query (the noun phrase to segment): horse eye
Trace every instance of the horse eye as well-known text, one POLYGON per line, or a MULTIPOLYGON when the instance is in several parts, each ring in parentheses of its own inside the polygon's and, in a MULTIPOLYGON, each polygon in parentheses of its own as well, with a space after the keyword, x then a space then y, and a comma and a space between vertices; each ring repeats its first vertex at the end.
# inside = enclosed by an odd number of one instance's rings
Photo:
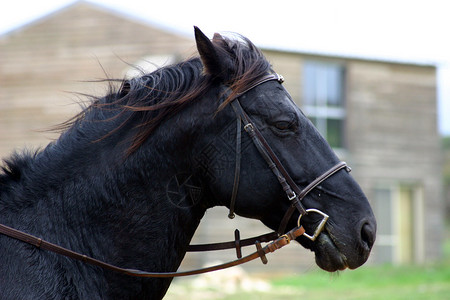
POLYGON ((274 125, 277 129, 281 130, 285 130, 290 129, 291 125, 291 122, 285 121, 278 121, 280 122, 276 122, 274 125))

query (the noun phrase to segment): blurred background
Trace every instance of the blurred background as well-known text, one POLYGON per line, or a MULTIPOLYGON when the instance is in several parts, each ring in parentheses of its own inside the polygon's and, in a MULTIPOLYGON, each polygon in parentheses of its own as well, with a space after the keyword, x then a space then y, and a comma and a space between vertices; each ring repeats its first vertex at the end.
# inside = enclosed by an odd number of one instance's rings
MULTIPOLYGON (((216 32, 237 32, 249 38, 260 47, 277 72, 286 78, 285 87, 342 159, 352 165, 353 173, 370 200, 378 221, 377 241, 368 263, 359 270, 342 272, 337 277, 317 270, 313 254, 294 244, 270 256, 268 266, 254 261, 244 267, 185 280, 175 280, 166 298, 217 299, 262 299, 307 297, 313 299, 449 299, 450 290, 450 48, 447 33, 450 27, 449 4, 445 1, 225 1, 113 1, 17 1, 4 3, 0 12, 0 156, 5 158, 18 149, 42 147, 58 136, 44 130, 64 121, 80 110, 77 101, 87 100, 82 94, 103 95, 108 90, 106 85, 87 81, 107 78, 121 78, 139 75, 130 64, 150 72, 157 67, 176 62, 196 54, 192 25, 197 25, 210 37, 216 32)), ((234 228, 240 228, 242 238, 268 231, 261 223, 240 218, 228 221, 226 209, 217 208, 208 212, 194 236, 194 243, 232 240, 234 228)), ((234 251, 186 256, 181 269, 196 268, 215 262, 233 259, 234 251)))

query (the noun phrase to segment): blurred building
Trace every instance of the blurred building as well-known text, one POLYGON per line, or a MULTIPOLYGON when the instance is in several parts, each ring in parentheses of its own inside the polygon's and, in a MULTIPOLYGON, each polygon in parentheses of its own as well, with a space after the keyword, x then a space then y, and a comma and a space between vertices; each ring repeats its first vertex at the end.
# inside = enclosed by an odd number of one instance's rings
MULTIPOLYGON (((433 65, 326 55, 269 49, 262 49, 276 70, 286 78, 285 86, 298 104, 325 136, 341 158, 352 166, 354 175, 371 201, 378 220, 378 234, 374 252, 370 259, 371 263, 421 263, 438 259, 441 254, 443 230, 443 196, 441 180, 441 164, 440 139, 437 128, 436 69, 433 65)), ((110 10, 83 2, 78 2, 21 28, 0 36, 0 155, 5 158, 15 149, 43 146, 58 136, 44 130, 67 119, 80 110, 75 103, 78 97, 70 92, 80 92, 79 99, 85 99, 82 94, 104 95, 107 91, 107 85, 93 81, 108 77, 119 78, 133 75, 129 64, 138 65, 147 70, 194 55, 196 51, 193 36, 187 37, 153 24, 139 22, 110 10)), ((194 238, 195 243, 232 240, 234 228, 240 228, 242 238, 268 231, 259 222, 240 218, 228 221, 226 209, 218 208, 208 212, 194 238)), ((247 268, 259 271, 269 268, 273 271, 296 270, 314 265, 314 255, 298 246, 292 245, 269 257, 269 266, 252 262, 247 268)), ((232 259, 233 251, 196 255, 188 255, 184 267, 198 266, 211 261, 232 259)))

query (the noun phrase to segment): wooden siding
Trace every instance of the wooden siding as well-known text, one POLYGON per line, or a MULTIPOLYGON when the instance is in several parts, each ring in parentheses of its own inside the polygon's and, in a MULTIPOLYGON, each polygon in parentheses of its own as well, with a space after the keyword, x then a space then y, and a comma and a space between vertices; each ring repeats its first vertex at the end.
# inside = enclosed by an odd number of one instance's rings
POLYGON ((106 94, 108 84, 90 83, 86 82, 110 77, 122 78, 130 67, 127 63, 132 64, 146 56, 171 54, 185 58, 195 53, 195 46, 193 40, 169 33, 141 23, 137 23, 98 7, 84 2, 79 2, 30 25, 0 37, 0 137, 0 157, 6 156, 16 149, 28 145, 33 147, 46 145, 50 139, 55 138, 55 134, 39 132, 66 120, 80 109, 75 102, 81 99, 75 93, 84 93, 96 95, 106 94))
POLYGON ((425 210, 423 214, 424 222, 423 235, 425 243, 425 252, 422 260, 432 261, 441 256, 441 246, 444 226, 443 221, 442 158, 437 126, 436 89, 436 68, 430 67, 355 61, 348 64, 348 121, 347 128, 349 139, 348 150, 351 154, 351 160, 355 166, 355 174, 360 180, 363 187, 371 198, 374 187, 385 182, 417 185, 423 188, 425 210))

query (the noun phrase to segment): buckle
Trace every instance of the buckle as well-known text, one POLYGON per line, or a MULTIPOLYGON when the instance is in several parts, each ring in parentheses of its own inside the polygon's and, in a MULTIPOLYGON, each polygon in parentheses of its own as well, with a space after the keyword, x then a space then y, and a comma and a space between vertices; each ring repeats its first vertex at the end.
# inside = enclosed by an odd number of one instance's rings
POLYGON ((254 130, 253 124, 251 123, 247 123, 249 124, 244 125, 244 130, 247 132, 253 132, 254 130))
MULTIPOLYGON (((316 239, 323 230, 326 223, 329 217, 328 215, 317 209, 307 209, 306 212, 311 213, 311 212, 319 214, 322 216, 322 220, 321 221, 314 232, 313 235, 310 235, 305 232, 303 235, 312 241, 315 241, 316 239)), ((300 215, 297 222, 298 227, 300 227, 301 217, 303 216, 301 213, 300 215)))
POLYGON ((287 244, 289 244, 291 240, 291 238, 286 234, 284 234, 279 237, 281 238, 285 238, 287 242, 287 244))
POLYGON ((279 83, 283 83, 285 81, 283 76, 280 74, 276 74, 277 78, 277 80, 279 83))
POLYGON ((288 193, 288 197, 289 201, 291 201, 297 198, 297 196, 294 191, 290 191, 293 193, 290 195, 288 193))

